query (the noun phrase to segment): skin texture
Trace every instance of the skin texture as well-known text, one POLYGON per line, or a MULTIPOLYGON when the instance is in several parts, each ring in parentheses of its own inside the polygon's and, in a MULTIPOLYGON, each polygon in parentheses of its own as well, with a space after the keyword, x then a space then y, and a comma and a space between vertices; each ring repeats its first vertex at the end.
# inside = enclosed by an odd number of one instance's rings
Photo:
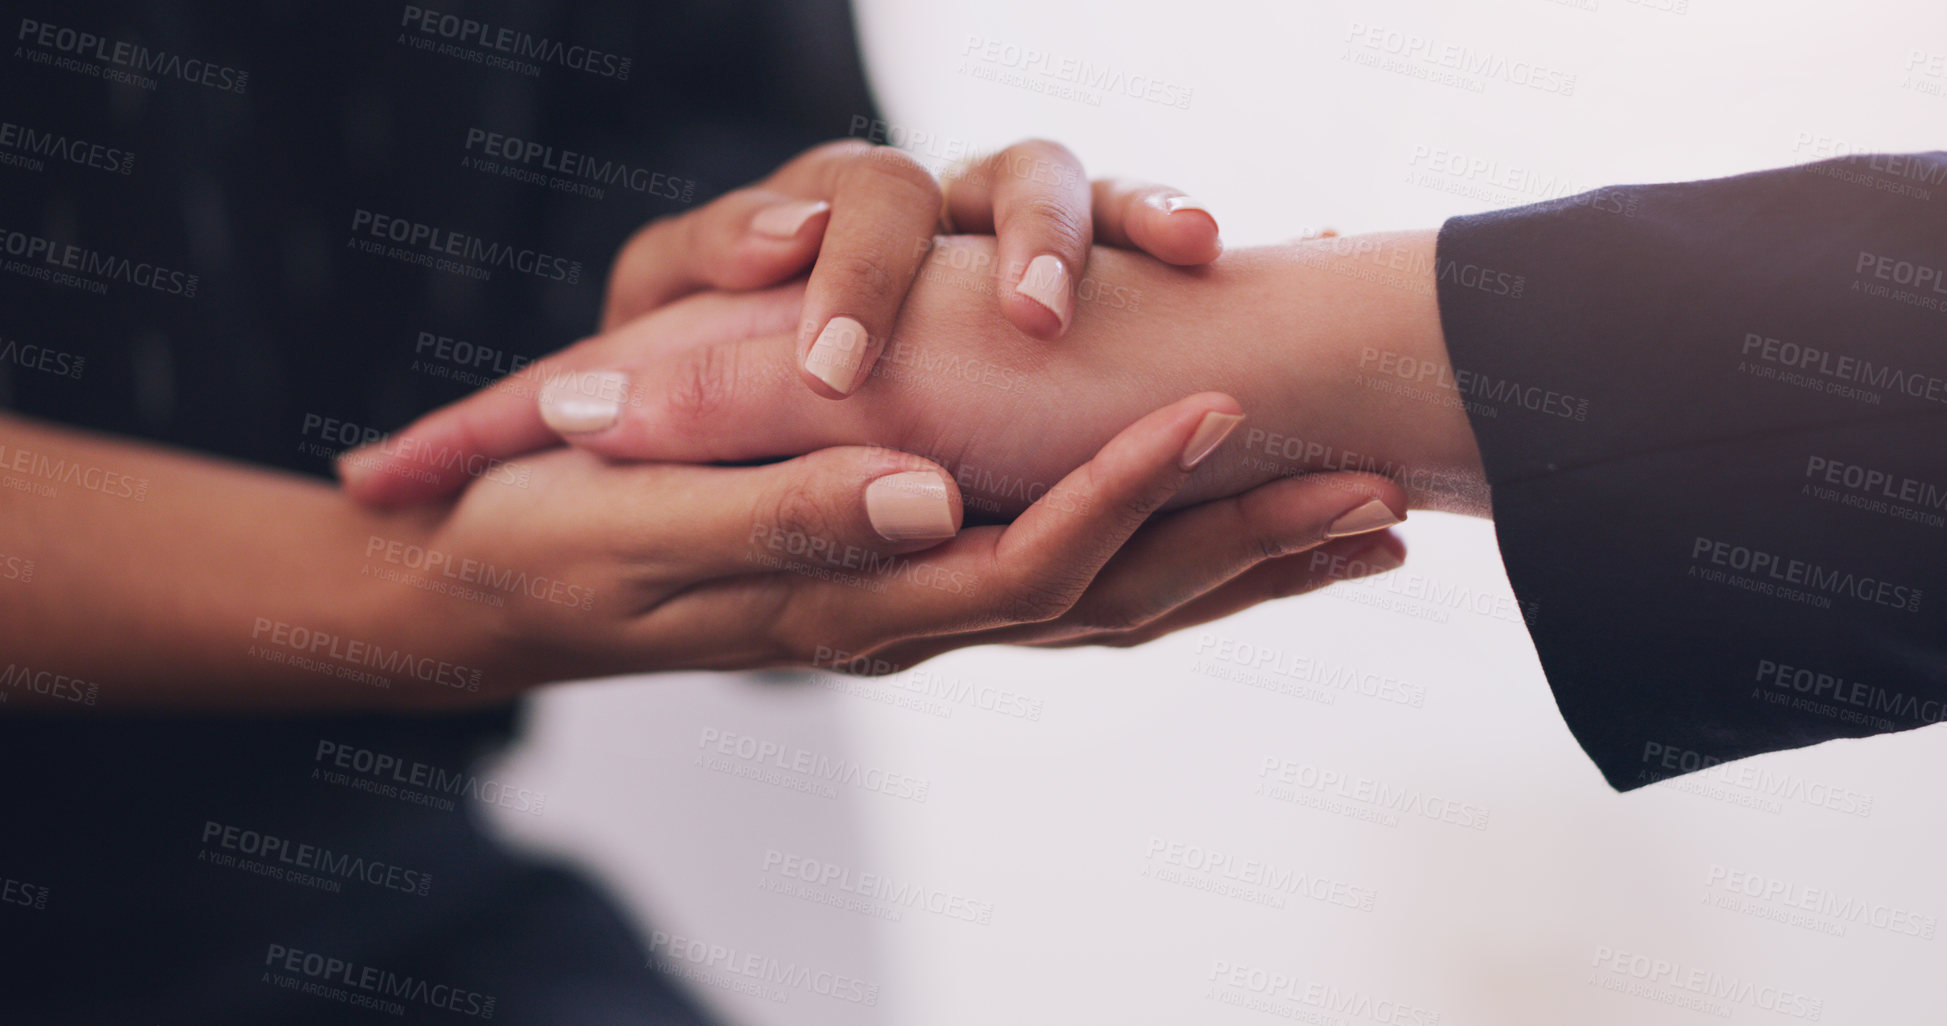
POLYGON ((428 712, 503 702, 542 681, 671 669, 822 665, 884 674, 964 644, 1132 643, 1283 595, 1398 566, 1400 547, 1386 532, 1328 541, 1330 523, 1373 499, 1399 509, 1404 495, 1387 479, 1343 473, 1280 482, 1236 498, 1154 518, 1189 476, 1181 461, 1208 415, 1235 416, 1235 399, 1200 392, 1140 417, 1009 525, 969 528, 947 542, 886 542, 872 527, 864 495, 871 482, 893 472, 938 474, 958 516, 958 491, 937 465, 884 447, 836 447, 761 467, 620 463, 559 446, 473 477, 456 498, 395 510, 361 507, 323 482, 17 419, 0 418, 6 474, 31 486, 0 488, 0 645, 9 657, 6 711, 379 709, 428 712))
MULTIPOLYGON (((1082 299, 1067 337, 1054 346, 1024 336, 991 308, 994 242, 973 236, 945 239, 929 253, 878 365, 850 400, 827 404, 797 388, 792 326, 801 294, 792 287, 744 295, 701 294, 586 341, 401 432, 405 438, 504 458, 565 441, 618 460, 740 461, 781 457, 832 444, 880 445, 926 456, 949 470, 978 516, 1011 517, 1140 413, 1187 391, 1218 390, 1237 398, 1251 422, 1199 470, 1173 502, 1179 505, 1230 495, 1272 480, 1317 470, 1368 469, 1401 482, 1412 506, 1486 515, 1487 492, 1476 446, 1450 372, 1399 387, 1389 367, 1448 367, 1434 290, 1433 232, 1316 240, 1231 253, 1207 267, 1179 268, 1108 248, 1093 251, 1079 289, 1082 299), (533 397, 548 381, 571 383, 590 373, 627 381, 611 427, 559 435, 548 428, 533 397)), ((374 503, 422 500, 451 486, 430 467, 380 451, 346 481, 353 494, 374 503), (397 468, 392 481, 374 481, 370 467, 397 468)))

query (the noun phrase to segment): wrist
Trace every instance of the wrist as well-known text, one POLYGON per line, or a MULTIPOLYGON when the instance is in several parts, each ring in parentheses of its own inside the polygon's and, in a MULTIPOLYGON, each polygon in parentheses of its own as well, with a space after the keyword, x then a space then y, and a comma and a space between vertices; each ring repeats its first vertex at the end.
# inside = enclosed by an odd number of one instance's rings
POLYGON ((1251 322, 1240 334, 1253 340, 1248 359, 1255 365, 1240 395, 1251 415, 1230 455, 1232 470, 1260 480, 1312 471, 1364 471, 1392 478, 1405 487, 1412 507, 1486 515, 1487 491, 1477 446, 1441 331, 1435 259, 1436 232, 1428 230, 1307 241, 1245 252, 1225 305, 1251 322))

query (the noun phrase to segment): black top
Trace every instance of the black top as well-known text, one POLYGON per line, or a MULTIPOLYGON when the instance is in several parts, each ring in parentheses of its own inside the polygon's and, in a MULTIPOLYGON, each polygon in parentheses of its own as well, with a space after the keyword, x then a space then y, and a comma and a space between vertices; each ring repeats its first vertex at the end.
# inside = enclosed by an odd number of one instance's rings
MULTIPOLYGON (((11 58, 0 65, 0 400, 25 414, 316 474, 368 432, 386 432, 594 329, 608 260, 632 230, 762 176, 803 147, 846 134, 873 115, 842 0, 329 4, 269 0, 248 5, 55 2, 9 24, 11 58), (468 238, 458 270, 366 252, 379 218, 468 238)), ((289 1022, 367 1014, 260 979, 273 944, 498 996, 503 1021, 540 1002, 546 1021, 570 1021, 614 990, 596 978, 612 967, 628 981, 625 1009, 597 1022, 686 1018, 675 998, 643 998, 644 962, 610 915, 572 895, 578 885, 505 858, 472 825, 481 805, 504 797, 472 767, 512 730, 513 708, 457 716, 119 717, 106 681, 96 707, 65 718, 0 715, 0 775, 9 785, 0 867, 8 895, 44 896, 43 907, 0 899, 0 1021, 289 1022), (339 877, 339 891, 207 862, 205 854, 244 856, 243 829, 430 877, 426 894, 339 877), (573 1001, 536 996, 568 979, 573 1001)), ((407 1022, 454 1015, 408 1001, 407 1022)))
POLYGON ((1566 723, 1613 787, 1625 789, 1757 753, 1922 726, 1947 718, 1947 241, 1947 153, 1864 156, 1698 183, 1610 188, 1548 203, 1447 221, 1438 240, 1439 299, 1445 335, 1490 479, 1499 547, 1566 723))

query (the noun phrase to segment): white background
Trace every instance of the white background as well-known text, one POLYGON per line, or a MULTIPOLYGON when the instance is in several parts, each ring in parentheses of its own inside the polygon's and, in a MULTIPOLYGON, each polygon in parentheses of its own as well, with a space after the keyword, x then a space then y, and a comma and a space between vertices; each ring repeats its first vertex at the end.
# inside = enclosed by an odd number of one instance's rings
MULTIPOLYGON (((1353 1024, 1934 1023, 1945 940, 1908 937, 1872 921, 1926 924, 1947 913, 1938 859, 1947 740, 1937 728, 1777 755, 1624 796, 1611 793, 1565 731, 1509 600, 1488 522, 1418 513, 1405 527, 1409 563, 1391 576, 1273 605, 1132 652, 967 651, 888 682, 850 684, 828 676, 670 676, 560 687, 539 700, 528 738, 500 775, 550 795, 542 816, 502 812, 496 823, 515 841, 582 860, 645 925, 771 964, 788 981, 765 983, 715 970, 696 991, 734 1023, 1339 1023, 1353 1024), (844 783, 826 798, 699 766, 705 731, 729 732, 927 782, 923 804, 844 783), (767 890, 767 859, 790 854, 992 908, 988 924, 898 905, 896 920, 767 890), (1199 672, 1198 658, 1224 643, 1269 646, 1285 664, 1392 679, 1424 690, 1420 709, 1327 687, 1328 703, 1247 686, 1199 672), (1453 804, 1481 830, 1406 811, 1381 823, 1258 794, 1267 760, 1453 804), (1169 843, 1228 855, 1230 875, 1270 871, 1371 910, 1283 892, 1281 908, 1157 877, 1169 869, 1205 884, 1222 879, 1151 856, 1169 843), (1672 1005, 1690 979, 1734 990, 1717 1015, 1672 1005), (1785 889, 1727 909, 1733 871, 1785 889), (1633 994, 1604 951, 1648 958, 1621 965, 1660 975, 1633 994), (836 975, 871 988, 871 1006, 817 992, 836 975), (980 708, 1001 691, 1038 710, 1038 720, 980 708), (1780 916, 1822 899, 1861 914, 1780 916), (1277 1002, 1273 1013, 1226 1003, 1253 994, 1277 1002)), ((1409 227, 1618 182, 1687 179, 1806 161, 1844 150, 1938 148, 1947 121, 1947 77, 1906 74, 1912 55, 1947 52, 1947 8, 1915 2, 1820 3, 1596 0, 1596 11, 1539 0, 1476 3, 1136 2, 863 0, 858 11, 876 90, 897 138, 931 163, 1035 134, 1067 141, 1097 172, 1177 183, 1210 205, 1231 245, 1273 242, 1325 224, 1347 232, 1409 227), (1185 110, 1100 87, 1051 97, 1062 70, 1157 81, 1185 110), (1397 70, 1437 71, 1441 54, 1502 67, 1457 86, 1397 70), (1540 75, 1573 95, 1523 84, 1540 75)))

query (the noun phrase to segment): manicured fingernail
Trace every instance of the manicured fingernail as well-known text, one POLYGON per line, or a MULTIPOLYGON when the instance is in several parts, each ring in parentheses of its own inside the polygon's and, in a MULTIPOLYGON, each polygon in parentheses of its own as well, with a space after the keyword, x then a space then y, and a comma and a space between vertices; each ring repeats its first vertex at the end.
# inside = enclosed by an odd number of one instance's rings
POLYGON ((1181 457, 1180 466, 1185 470, 1192 470, 1213 452, 1245 418, 1243 414, 1231 414, 1208 412, 1204 417, 1186 445, 1181 457))
POLYGON ((1164 209, 1169 213, 1174 213, 1184 210, 1193 210, 1209 215, 1211 211, 1202 203, 1190 196, 1171 196, 1164 200, 1164 209))
POLYGON ((793 239, 810 219, 831 209, 827 201, 794 201, 775 205, 758 212, 751 221, 751 229, 759 234, 779 239, 793 239))
POLYGON ((831 319, 822 330, 805 358, 805 369, 835 390, 847 396, 852 393, 866 350, 867 333, 861 323, 849 317, 839 316, 831 319))
POLYGON ((872 481, 865 490, 865 503, 869 521, 876 532, 890 542, 948 538, 955 534, 952 507, 945 482, 938 474, 926 471, 912 471, 891 474, 872 481))
POLYGON ((612 370, 561 374, 549 381, 539 395, 539 408, 544 421, 551 429, 561 433, 585 433, 603 430, 613 425, 619 417, 622 403, 628 392, 629 380, 626 374, 612 370))
POLYGON ((1390 527, 1402 522, 1403 518, 1396 514, 1381 500, 1373 499, 1341 515, 1329 525, 1325 534, 1325 539, 1333 539, 1366 533, 1390 527))
POLYGON ((1042 254, 1031 261, 1017 286, 1017 291, 1054 313, 1063 327, 1067 325, 1072 309, 1072 297, 1069 287, 1069 272, 1060 259, 1052 254, 1042 254))

